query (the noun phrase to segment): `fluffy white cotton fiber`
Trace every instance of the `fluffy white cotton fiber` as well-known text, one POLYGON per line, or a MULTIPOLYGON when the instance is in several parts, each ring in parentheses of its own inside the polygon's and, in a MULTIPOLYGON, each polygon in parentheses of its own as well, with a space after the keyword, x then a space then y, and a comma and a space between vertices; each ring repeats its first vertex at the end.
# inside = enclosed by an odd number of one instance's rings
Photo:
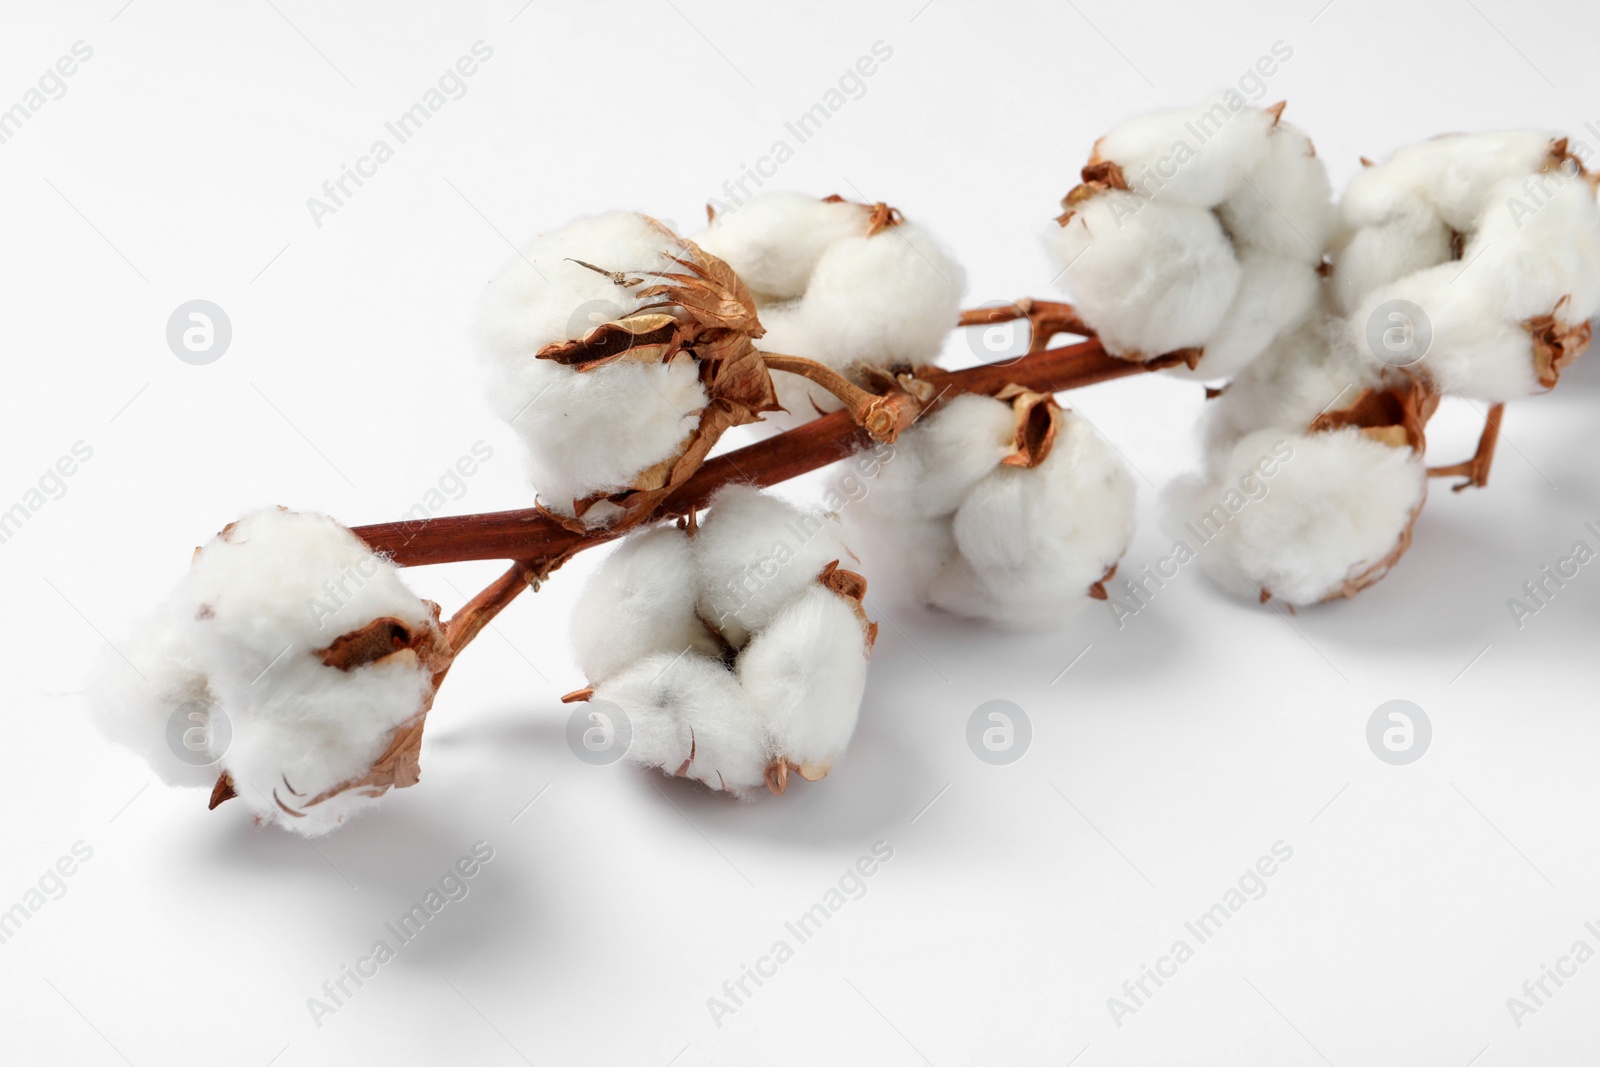
POLYGON ((810 779, 822 777, 843 752, 853 732, 865 683, 865 659, 871 641, 858 598, 820 580, 831 571, 854 562, 831 516, 810 512, 752 488, 734 486, 719 491, 696 530, 665 527, 630 535, 603 562, 583 594, 574 619, 573 639, 578 661, 594 688, 593 699, 622 710, 631 731, 629 760, 736 794, 787 779, 789 769, 810 779))
POLYGON ((365 788, 338 790, 365 777, 395 740, 397 729, 413 724, 427 709, 441 645, 436 608, 408 591, 393 566, 376 556, 351 532, 325 516, 273 509, 257 512, 234 524, 198 552, 186 577, 129 646, 133 670, 119 661, 107 665, 93 708, 104 731, 146 757, 165 780, 199 784, 226 771, 239 797, 258 817, 309 834, 325 833, 376 801, 365 788), (379 629, 390 643, 344 669, 325 663, 325 653, 345 635, 362 631, 378 620, 393 620, 379 629), (193 769, 171 746, 169 723, 175 714, 212 739, 215 763, 193 769))

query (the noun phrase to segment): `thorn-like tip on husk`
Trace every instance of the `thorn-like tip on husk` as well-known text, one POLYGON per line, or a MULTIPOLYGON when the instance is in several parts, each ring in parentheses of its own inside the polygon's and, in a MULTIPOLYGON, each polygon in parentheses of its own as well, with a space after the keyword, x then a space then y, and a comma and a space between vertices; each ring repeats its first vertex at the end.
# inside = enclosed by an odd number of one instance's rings
POLYGON ((207 810, 214 810, 224 802, 237 796, 231 776, 227 772, 223 772, 219 777, 210 796, 207 810))

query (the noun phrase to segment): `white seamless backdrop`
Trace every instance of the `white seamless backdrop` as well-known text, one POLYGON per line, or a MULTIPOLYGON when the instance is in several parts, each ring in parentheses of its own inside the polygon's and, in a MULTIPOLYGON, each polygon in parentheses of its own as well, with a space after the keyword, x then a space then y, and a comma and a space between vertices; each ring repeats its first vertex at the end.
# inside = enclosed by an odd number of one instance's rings
MULTIPOLYGON (((1009 635, 885 604, 858 738, 827 780, 747 804, 571 753, 560 694, 584 684, 569 658, 565 620, 594 559, 580 558, 507 613, 458 666, 429 722, 421 784, 324 840, 254 829, 236 804, 207 813, 203 793, 169 789, 85 722, 84 673, 182 573, 192 548, 245 510, 274 503, 325 511, 348 523, 527 504, 515 438, 488 414, 467 336, 476 294, 520 242, 579 213, 629 206, 692 226, 707 202, 765 185, 893 203, 943 237, 969 268, 968 305, 1053 292, 1040 237, 1096 137, 1123 116, 1234 84, 1304 126, 1341 185, 1359 161, 1442 131, 1559 127, 1600 147, 1596 9, 1573 0, 1252 0, 1031 3, 906 0, 767 5, 711 0, 315 4, 312 0, 96 0, 0 10, 0 433, 0 574, 8 696, 0 716, 0 1061, 10 1064, 820 1064, 1564 1065, 1600 1057, 1600 909, 1595 642, 1600 576, 1586 565, 1530 616, 1507 606, 1600 521, 1592 432, 1600 406, 1600 362, 1579 363, 1553 395, 1511 405, 1491 488, 1454 496, 1437 483, 1411 552, 1389 578, 1352 601, 1296 614, 1227 599, 1186 566, 1133 615, 1096 607, 1055 633, 1009 635), (1421 707, 1432 730, 1423 758, 1396 765, 1368 747, 1368 720, 1393 699, 1421 707), (223 309, 232 337, 210 363, 175 358, 168 318, 195 299, 223 309), (967 740, 974 711, 999 700, 1026 715, 1026 753, 1009 763, 981 758, 967 740), (434 891, 449 901, 400 941, 391 925, 434 891)), ((1124 574, 1170 555, 1157 490, 1194 463, 1199 387, 1152 376, 1098 386, 1069 397, 1140 473, 1140 526, 1124 574)), ((451 608, 498 570, 487 563, 417 571, 417 590, 451 608)), ((1431 435, 1442 462, 1471 450, 1477 416, 1451 407, 1431 435)), ((951 336, 950 359, 974 361, 971 338, 951 336)), ((814 499, 816 478, 784 491, 814 499)))

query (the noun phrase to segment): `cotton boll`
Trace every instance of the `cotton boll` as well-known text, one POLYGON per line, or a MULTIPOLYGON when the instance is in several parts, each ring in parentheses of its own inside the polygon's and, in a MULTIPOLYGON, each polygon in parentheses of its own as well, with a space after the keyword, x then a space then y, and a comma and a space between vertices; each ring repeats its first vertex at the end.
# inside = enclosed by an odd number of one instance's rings
POLYGON ((804 293, 817 262, 829 247, 846 238, 866 235, 872 214, 865 205, 844 201, 821 199, 796 192, 776 191, 759 194, 736 208, 719 212, 709 226, 692 238, 699 246, 728 263, 754 292, 760 304, 796 299, 804 293))
POLYGON ((1226 234, 1211 211, 1164 200, 1146 201, 1131 193, 1108 191, 1079 204, 1069 222, 1051 235, 1051 248, 1064 268, 1063 283, 1080 314, 1092 326, 1109 351, 1129 358, 1146 359, 1181 349, 1203 346, 1222 322, 1240 287, 1240 268, 1226 234))
POLYGON ((720 648, 696 613, 696 576, 689 538, 669 524, 626 538, 593 573, 574 612, 571 636, 579 667, 592 682, 608 679, 633 662, 659 652, 678 653, 686 649, 715 657, 720 648))
POLYGON ((738 674, 745 691, 766 722, 774 750, 798 767, 802 776, 813 779, 824 775, 845 749, 854 731, 866 681, 866 635, 855 609, 841 597, 815 583, 794 597, 739 657, 738 674))
POLYGON ((1084 419, 1064 411, 1053 448, 1039 467, 997 467, 974 487, 953 516, 952 526, 958 557, 932 589, 931 603, 956 613, 984 618, 1010 629, 1054 627, 1087 602, 1090 587, 1104 578, 1125 552, 1133 534, 1136 492, 1133 478, 1118 454, 1084 419))
POLYGON ((1113 162, 1120 167, 1128 184, 1137 190, 1158 185, 1160 198, 1208 209, 1222 203, 1260 162, 1267 151, 1267 133, 1276 117, 1259 109, 1245 107, 1237 94, 1219 94, 1193 106, 1147 113, 1127 120, 1095 143, 1095 159, 1113 162), (1178 144, 1188 151, 1175 151, 1178 144))
POLYGON ((751 708, 735 674, 718 660, 696 653, 680 654, 660 653, 641 660, 596 687, 593 700, 614 705, 626 715, 631 734, 627 757, 637 765, 660 768, 665 773, 697 780, 711 788, 740 794, 763 785, 770 749, 763 720, 751 708))
POLYGON ((1409 543, 1410 528, 1426 494, 1426 466, 1414 449, 1387 445, 1354 428, 1305 435, 1269 430, 1243 437, 1209 479, 1190 479, 1175 485, 1168 499, 1175 518, 1205 532, 1207 539, 1195 549, 1202 569, 1221 585, 1240 596, 1256 599, 1263 593, 1297 606, 1351 594, 1383 574, 1409 543), (1264 486, 1265 494, 1252 499, 1241 494, 1240 484, 1264 486), (1259 478, 1260 463, 1277 458, 1271 479, 1259 478))
POLYGON ((965 271, 931 235, 911 223, 899 223, 870 236, 853 237, 833 243, 819 259, 800 304, 816 349, 806 354, 848 374, 861 364, 882 368, 932 362, 959 318, 959 302, 965 287, 965 271))
POLYGON ((702 523, 632 533, 592 578, 575 617, 574 645, 592 684, 592 699, 619 707, 632 727, 629 758, 728 792, 743 793, 765 782, 774 792, 783 792, 791 769, 813 780, 823 775, 849 739, 859 707, 871 634, 859 608, 865 580, 836 564, 853 556, 839 539, 836 517, 809 512, 750 487, 731 486, 714 496, 702 523))
POLYGON ((269 510, 246 517, 201 550, 175 599, 187 611, 182 640, 231 724, 233 741, 222 761, 240 797, 259 816, 309 834, 324 833, 376 800, 353 788, 314 805, 312 799, 365 776, 394 739, 397 729, 422 715, 432 694, 437 642, 436 611, 403 585, 394 567, 380 559, 344 527, 321 515, 269 510), (419 638, 421 653, 409 646, 348 670, 326 664, 322 652, 342 636, 387 618, 419 638))
POLYGON ((828 563, 852 559, 837 518, 819 511, 807 511, 773 495, 745 486, 728 486, 711 499, 709 514, 691 541, 699 590, 699 613, 736 649, 743 647, 753 631, 764 629, 793 597, 813 584, 828 563))
POLYGON ((413 762, 422 718, 431 702, 436 672, 449 662, 435 607, 406 589, 394 568, 343 527, 321 515, 267 509, 245 517, 198 551, 187 575, 131 648, 130 659, 143 679, 113 675, 98 715, 110 734, 146 756, 168 780, 194 781, 189 772, 173 773, 167 730, 171 716, 198 714, 197 726, 210 729, 214 754, 238 795, 261 821, 272 821, 308 834, 327 832, 393 785, 407 785, 404 754, 413 762), (386 754, 399 761, 380 770, 376 765, 386 754), (222 745, 224 723, 232 739, 222 745))

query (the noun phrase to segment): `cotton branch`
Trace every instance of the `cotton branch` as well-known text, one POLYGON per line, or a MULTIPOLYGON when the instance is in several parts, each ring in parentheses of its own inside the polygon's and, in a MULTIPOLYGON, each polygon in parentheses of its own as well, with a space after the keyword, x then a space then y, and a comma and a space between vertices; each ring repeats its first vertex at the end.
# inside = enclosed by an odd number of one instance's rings
MULTIPOLYGON (((501 512, 390 522, 353 529, 371 548, 404 567, 480 559, 523 560, 525 566, 547 574, 580 550, 607 542, 627 531, 602 527, 580 533, 566 528, 546 511, 538 507, 501 512)), ((737 483, 768 487, 829 465, 873 444, 872 436, 846 410, 835 412, 768 439, 710 459, 664 501, 651 517, 658 520, 685 516, 704 505, 721 486, 737 483)), ((1037 392, 1058 392, 1152 371, 1162 364, 1130 362, 1108 355, 1097 340, 1035 352, 1015 360, 956 371, 918 368, 898 404, 915 404, 918 418, 956 394, 969 392, 993 395, 1012 383, 1037 392)))

